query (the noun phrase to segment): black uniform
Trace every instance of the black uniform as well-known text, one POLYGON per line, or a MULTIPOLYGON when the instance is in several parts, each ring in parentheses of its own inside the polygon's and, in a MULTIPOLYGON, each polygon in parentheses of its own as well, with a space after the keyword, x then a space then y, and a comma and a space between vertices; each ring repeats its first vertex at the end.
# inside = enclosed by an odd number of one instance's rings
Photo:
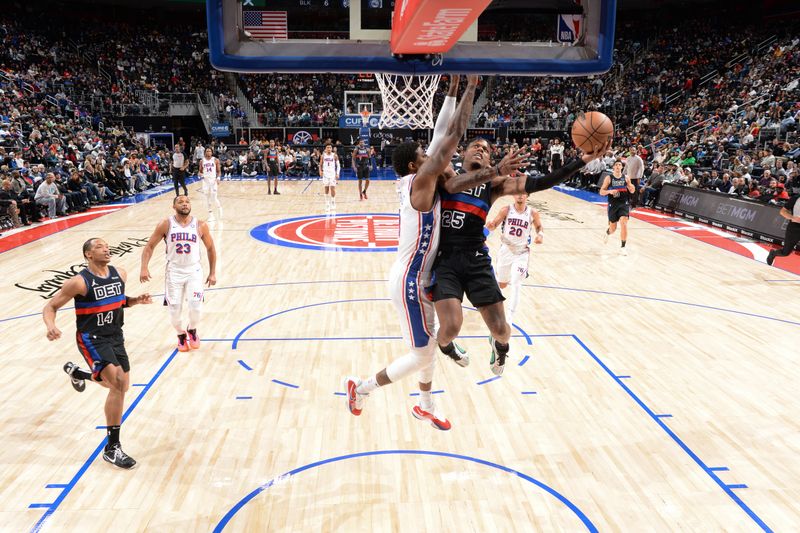
POLYGON ((369 179, 370 175, 370 148, 366 146, 362 147, 357 147, 355 153, 355 157, 357 178, 362 179, 369 179))
POLYGON ((123 307, 126 303, 125 284, 118 272, 113 266, 109 266, 109 276, 105 278, 94 275, 87 268, 78 273, 84 279, 88 293, 84 296, 79 295, 75 297, 76 324, 77 328, 76 339, 79 350, 91 369, 93 378, 97 380, 102 369, 109 364, 120 366, 126 373, 130 369, 128 356, 125 349, 122 330, 123 322, 123 307))
POLYGON ((490 183, 485 183, 463 192, 452 194, 440 189, 441 201, 441 228, 439 248, 434 266, 432 294, 434 301, 452 298, 462 300, 465 293, 474 306, 479 307, 500 302, 504 300, 494 274, 488 249, 485 242, 484 227, 490 206, 492 190, 490 183))
POLYGON ((274 148, 268 148, 266 151, 267 173, 269 177, 277 177, 279 174, 279 169, 278 150, 274 148))
POLYGON ((627 187, 624 175, 617 179, 612 173, 609 177, 611 181, 607 189, 608 191, 616 190, 620 191, 619 196, 608 195, 608 219, 610 223, 617 223, 622 216, 629 216, 630 212, 630 193, 627 187))
MULTIPOLYGON (((786 228, 783 248, 770 251, 771 260, 767 262, 771 264, 775 257, 782 257, 790 255, 800 241, 800 223, 789 221, 786 228)), ((800 215, 800 206, 798 206, 798 202, 800 195, 793 195, 784 207, 794 216, 800 215)))

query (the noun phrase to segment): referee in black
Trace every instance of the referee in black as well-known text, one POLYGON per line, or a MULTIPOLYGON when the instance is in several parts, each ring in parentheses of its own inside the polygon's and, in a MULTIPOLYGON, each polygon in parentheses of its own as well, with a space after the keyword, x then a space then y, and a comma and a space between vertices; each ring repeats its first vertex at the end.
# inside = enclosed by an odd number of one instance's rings
POLYGON ((800 194, 795 194, 790 198, 788 202, 780 211, 780 215, 789 221, 784 238, 784 244, 782 249, 774 250, 770 251, 766 260, 767 264, 772 265, 776 257, 782 257, 790 255, 800 240, 800 203, 797 198, 800 198, 800 194))
POLYGON ((172 156, 172 174, 174 187, 176 196, 179 196, 179 186, 182 186, 184 196, 188 196, 188 191, 186 185, 186 170, 189 164, 188 160, 184 155, 182 151, 182 145, 179 143, 175 143, 174 152, 172 156))

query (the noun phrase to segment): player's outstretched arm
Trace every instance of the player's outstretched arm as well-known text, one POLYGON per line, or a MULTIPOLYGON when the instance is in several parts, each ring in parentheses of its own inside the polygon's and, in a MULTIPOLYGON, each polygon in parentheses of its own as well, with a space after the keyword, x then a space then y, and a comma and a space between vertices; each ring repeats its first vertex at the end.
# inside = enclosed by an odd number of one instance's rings
POLYGON ((591 161, 600 158, 611 145, 610 137, 605 146, 597 146, 594 152, 584 154, 579 158, 560 168, 546 175, 537 177, 516 177, 512 176, 507 178, 498 186, 494 187, 493 196, 493 202, 498 196, 526 193, 531 193, 547 189, 559 184, 573 175, 591 161))
POLYGON ((472 110, 475 92, 479 80, 479 76, 471 75, 468 78, 468 85, 456 110, 456 114, 451 121, 439 147, 426 159, 417 172, 411 192, 411 206, 420 211, 427 211, 431 209, 439 175, 443 173, 450 163, 459 141, 463 136, 472 110))
POLYGON ((450 85, 448 91, 436 120, 432 137, 431 142, 426 152, 430 156, 438 147, 447 130, 456 108, 456 100, 460 78, 459 74, 450 76, 450 85))
POLYGON ((165 219, 159 223, 142 251, 142 257, 140 273, 140 282, 144 283, 150 280, 151 278, 148 267, 151 258, 156 245, 162 240, 166 238, 169 226, 169 219, 165 219))
POLYGON ((486 182, 493 181, 499 177, 511 175, 526 164, 530 154, 525 146, 519 150, 512 150, 495 166, 459 174, 455 174, 445 180, 441 185, 448 193, 453 194, 467 190, 486 182))
POLYGON ((497 216, 492 220, 486 224, 487 229, 492 231, 498 227, 506 217, 509 211, 509 206, 505 206, 500 209, 497 216))

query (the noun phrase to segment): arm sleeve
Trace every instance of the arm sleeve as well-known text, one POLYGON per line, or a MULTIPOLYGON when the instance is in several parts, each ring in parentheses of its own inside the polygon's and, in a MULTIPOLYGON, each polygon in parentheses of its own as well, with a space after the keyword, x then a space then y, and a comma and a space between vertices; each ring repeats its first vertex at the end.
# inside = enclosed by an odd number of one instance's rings
POLYGON ((433 135, 431 142, 426 152, 429 157, 436 149, 445 135, 450 122, 455 112, 456 106, 456 97, 446 96, 441 109, 435 123, 433 135))
POLYGON ((557 185, 585 166, 585 164, 581 159, 577 159, 549 174, 538 177, 527 177, 525 185, 525 192, 531 193, 547 189, 557 185))

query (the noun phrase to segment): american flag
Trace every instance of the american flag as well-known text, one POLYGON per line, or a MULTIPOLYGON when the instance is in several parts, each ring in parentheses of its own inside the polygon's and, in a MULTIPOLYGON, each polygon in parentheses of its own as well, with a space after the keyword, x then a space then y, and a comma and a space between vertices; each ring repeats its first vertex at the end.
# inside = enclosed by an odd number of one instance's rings
POLYGON ((243 25, 245 30, 252 34, 253 38, 264 39, 288 39, 287 11, 243 11, 243 25))

